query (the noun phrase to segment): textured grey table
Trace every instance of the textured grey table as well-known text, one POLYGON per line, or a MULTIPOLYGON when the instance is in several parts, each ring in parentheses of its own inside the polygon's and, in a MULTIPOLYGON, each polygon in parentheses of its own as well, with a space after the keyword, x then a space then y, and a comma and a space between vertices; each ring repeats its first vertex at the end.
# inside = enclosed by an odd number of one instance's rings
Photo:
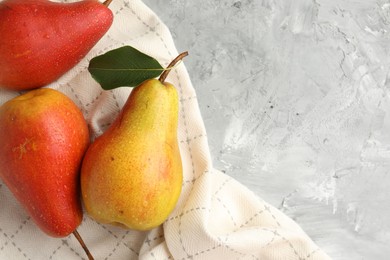
POLYGON ((190 55, 185 62, 196 90, 207 132, 214 166, 232 176, 265 200, 277 207, 299 223, 312 239, 334 259, 388 259, 390 252, 390 91, 390 1, 380 0, 253 0, 232 1, 228 0, 202 1, 168 0, 144 0, 146 4, 158 14, 171 31, 179 51, 189 50, 190 55))

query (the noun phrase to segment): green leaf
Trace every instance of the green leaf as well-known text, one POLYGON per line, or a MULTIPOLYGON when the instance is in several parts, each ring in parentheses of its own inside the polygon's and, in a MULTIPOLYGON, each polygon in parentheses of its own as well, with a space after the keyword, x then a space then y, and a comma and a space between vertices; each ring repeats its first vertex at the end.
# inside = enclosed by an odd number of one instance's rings
POLYGON ((88 69, 94 79, 100 84, 103 89, 108 90, 124 86, 135 87, 144 81, 159 76, 165 69, 153 58, 145 54, 130 46, 125 46, 109 51, 102 55, 95 57, 90 61, 88 69))

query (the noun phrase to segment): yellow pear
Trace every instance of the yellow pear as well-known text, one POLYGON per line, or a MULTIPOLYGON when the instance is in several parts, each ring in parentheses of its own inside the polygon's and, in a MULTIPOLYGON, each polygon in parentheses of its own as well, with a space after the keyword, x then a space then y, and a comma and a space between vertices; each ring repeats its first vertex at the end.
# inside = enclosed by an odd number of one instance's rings
POLYGON ((178 117, 178 95, 174 86, 168 83, 163 83, 156 79, 151 79, 134 88, 121 112, 107 131, 100 136, 92 143, 87 151, 83 161, 81 173, 81 184, 82 196, 86 210, 90 216, 100 223, 108 223, 136 230, 147 230, 155 227, 163 223, 175 207, 181 192, 182 182, 182 166, 177 137, 178 117))

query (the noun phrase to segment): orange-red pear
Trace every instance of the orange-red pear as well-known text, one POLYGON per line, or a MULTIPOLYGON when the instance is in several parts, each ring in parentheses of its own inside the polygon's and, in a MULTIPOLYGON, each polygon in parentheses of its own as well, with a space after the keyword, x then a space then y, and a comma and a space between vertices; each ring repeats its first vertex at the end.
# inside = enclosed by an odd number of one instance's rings
POLYGON ((46 233, 54 237, 64 237, 73 232, 80 225, 82 218, 82 212, 79 187, 79 171, 82 159, 89 143, 89 133, 87 124, 79 108, 68 97, 56 90, 41 88, 19 96, 7 102, 0 107, 0 177, 27 211, 37 225, 46 233))
POLYGON ((109 29, 113 21, 113 14, 109 8, 96 0, 86 0, 70 3, 52 2, 48 0, 6 0, 0 2, 0 87, 13 90, 23 90, 41 87, 53 82, 76 65, 96 44, 109 29))

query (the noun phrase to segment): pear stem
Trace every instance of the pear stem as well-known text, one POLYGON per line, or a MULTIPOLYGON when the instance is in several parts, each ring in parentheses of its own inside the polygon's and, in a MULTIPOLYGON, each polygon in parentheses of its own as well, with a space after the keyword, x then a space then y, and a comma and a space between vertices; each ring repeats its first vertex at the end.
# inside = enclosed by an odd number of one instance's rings
POLYGON ((107 7, 110 5, 113 0, 107 0, 103 2, 103 6, 104 5, 107 7))
POLYGON ((89 260, 94 260, 94 258, 90 252, 88 248, 84 242, 82 238, 76 229, 75 231, 74 229, 73 234, 76 238, 84 250, 86 254, 87 255, 89 260))
POLYGON ((170 72, 172 67, 173 67, 180 61, 189 54, 188 53, 186 50, 185 52, 184 52, 180 54, 173 60, 171 62, 168 66, 163 72, 160 76, 159 79, 160 82, 163 83, 167 77, 170 72))

